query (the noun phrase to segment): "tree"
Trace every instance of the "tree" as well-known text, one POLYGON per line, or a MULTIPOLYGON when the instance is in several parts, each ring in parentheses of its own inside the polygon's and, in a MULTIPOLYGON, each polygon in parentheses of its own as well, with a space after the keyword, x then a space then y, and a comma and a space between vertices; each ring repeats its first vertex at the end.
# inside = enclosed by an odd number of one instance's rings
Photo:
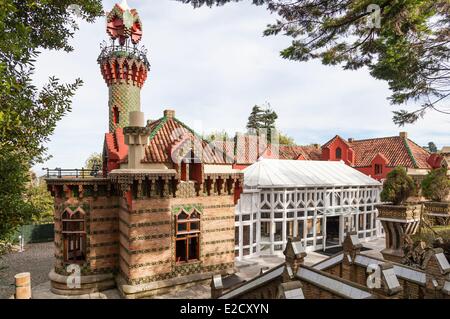
POLYGON ((53 133, 57 123, 70 109, 71 101, 77 89, 83 84, 78 78, 72 84, 61 84, 57 78, 50 77, 49 82, 40 90, 32 84, 32 76, 34 72, 34 63, 41 49, 72 51, 73 49, 68 42, 78 28, 75 18, 68 9, 69 5, 77 6, 77 14, 81 19, 91 22, 102 13, 101 0, 48 0, 44 1, 2 0, 0 5, 0 168, 0 240, 7 238, 16 228, 24 223, 31 221, 36 212, 32 201, 26 201, 26 187, 30 180, 29 169, 32 164, 44 161, 48 156, 44 145, 53 133))
POLYGON ((429 142, 428 145, 428 150, 432 153, 437 153, 438 149, 437 151, 437 147, 434 142, 429 142))
POLYGON ((277 133, 275 132, 276 130, 275 123, 278 118, 278 116, 275 111, 272 110, 269 104, 269 107, 265 109, 262 115, 261 122, 262 120, 262 128, 266 130, 268 139, 270 139, 272 132, 277 133))
POLYGON ((252 108, 252 111, 248 119, 247 128, 250 132, 257 132, 261 127, 262 117, 264 112, 260 106, 256 105, 252 108))
POLYGON ((270 143, 271 133, 276 130, 275 123, 278 117, 275 111, 274 112, 271 108, 269 103, 265 108, 257 105, 254 106, 250 115, 248 119, 247 128, 250 133, 258 134, 263 133, 267 134, 267 138, 270 143), (264 130, 264 132, 260 131, 264 130))
POLYGON ((44 180, 37 179, 35 183, 30 183, 26 191, 25 200, 33 209, 32 223, 37 224, 41 224, 52 223, 54 219, 54 202, 53 198, 50 193, 47 189, 47 185, 44 180))
POLYGON ((26 186, 29 181, 28 167, 27 163, 16 156, 8 152, 4 153, 0 151, 0 241, 7 240, 20 225, 31 222, 32 218, 35 213, 33 206, 25 200, 24 195, 26 192, 26 186))
POLYGON ((409 197, 413 195, 416 189, 416 186, 413 179, 407 173, 406 169, 402 167, 397 167, 387 174, 387 178, 383 185, 383 189, 380 195, 382 202, 391 202, 395 205, 399 205, 404 204, 409 197))
POLYGON ((90 170, 94 170, 99 168, 100 167, 101 167, 103 159, 102 154, 98 153, 94 153, 90 155, 86 161, 85 164, 84 168, 90 170))
POLYGON ((431 170, 427 175, 422 182, 422 193, 424 197, 430 200, 441 202, 441 201, 445 200, 449 193, 450 189, 450 180, 447 175, 447 168, 443 166, 443 168, 431 170))
MULTIPOLYGON (((341 64, 345 70, 353 70, 367 67, 374 78, 387 81, 392 92, 389 99, 393 105, 401 105, 411 101, 420 103, 420 107, 414 110, 402 110, 394 111, 393 122, 400 126, 415 122, 427 112, 432 110, 445 114, 450 114, 449 100, 450 92, 450 38, 448 32, 450 28, 450 3, 446 0, 407 0, 397 1, 375 0, 305 0, 299 1, 277 0, 251 0, 254 5, 265 5, 269 11, 278 14, 279 18, 274 24, 268 25, 263 35, 276 35, 281 33, 294 39, 289 47, 281 51, 281 57, 297 61, 308 61, 312 59, 320 59, 324 65, 334 65, 341 64)), ((196 7, 218 5, 242 0, 177 0, 185 3, 189 3, 196 7)))
POLYGON ((286 135, 282 133, 279 133, 279 144, 282 145, 291 146, 295 146, 297 145, 294 139, 293 138, 286 135))
POLYGON ((210 142, 215 141, 226 141, 230 140, 230 138, 227 132, 223 130, 221 131, 215 131, 208 134, 203 137, 204 140, 210 143, 210 142))
POLYGON ((100 0, 49 0, 44 2, 13 0, 2 0, 0 4, 0 103, 2 107, 0 111, 0 148, 12 150, 32 163, 41 162, 46 158, 46 149, 43 145, 53 132, 57 122, 70 110, 71 99, 83 82, 78 78, 71 84, 60 84, 58 79, 50 76, 49 83, 39 90, 32 84, 32 76, 34 72, 34 63, 42 48, 47 49, 62 50, 69 52, 74 49, 67 43, 78 28, 75 19, 68 10, 68 5, 78 5, 80 17, 90 22, 100 15, 102 9, 100 0))

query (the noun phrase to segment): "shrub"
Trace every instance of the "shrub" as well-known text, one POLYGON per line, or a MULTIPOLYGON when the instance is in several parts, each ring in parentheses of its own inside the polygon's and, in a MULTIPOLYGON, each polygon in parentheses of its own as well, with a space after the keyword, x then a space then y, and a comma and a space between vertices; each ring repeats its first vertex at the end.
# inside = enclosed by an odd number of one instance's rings
POLYGON ((441 201, 445 200, 449 193, 450 189, 450 180, 447 176, 447 168, 443 167, 444 168, 437 169, 430 171, 423 181, 421 187, 422 185, 422 193, 424 197, 430 200, 441 202, 441 201))
POLYGON ((380 195, 381 195, 381 200, 385 202, 391 202, 395 205, 400 205, 404 203, 411 195, 413 195, 416 189, 416 186, 413 179, 407 175, 406 169, 402 167, 397 167, 388 174, 383 186, 383 190, 380 195))

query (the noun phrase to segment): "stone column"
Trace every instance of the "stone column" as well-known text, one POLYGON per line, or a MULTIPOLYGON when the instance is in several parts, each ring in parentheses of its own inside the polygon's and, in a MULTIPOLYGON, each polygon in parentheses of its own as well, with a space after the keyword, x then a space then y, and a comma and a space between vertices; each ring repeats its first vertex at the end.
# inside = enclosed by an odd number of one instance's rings
POLYGON ((144 113, 136 111, 137 112, 130 112, 129 119, 130 117, 130 126, 124 128, 125 145, 128 145, 128 169, 138 169, 142 167, 141 161, 144 159, 145 153, 145 146, 147 145, 148 139, 150 135, 150 128, 145 127, 144 120, 144 113))
POLYGON ((403 246, 405 245, 405 238, 415 234, 420 224, 420 219, 421 205, 409 205, 405 206, 385 205, 378 205, 377 208, 379 212, 378 218, 382 223, 385 230, 386 242, 386 248, 381 252, 385 260, 401 263, 404 256, 403 246))

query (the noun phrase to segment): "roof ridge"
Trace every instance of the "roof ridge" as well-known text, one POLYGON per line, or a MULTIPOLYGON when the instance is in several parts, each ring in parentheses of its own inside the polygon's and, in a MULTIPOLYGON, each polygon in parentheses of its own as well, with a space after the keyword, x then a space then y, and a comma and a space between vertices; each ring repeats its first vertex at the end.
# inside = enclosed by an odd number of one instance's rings
POLYGON ((357 142, 362 142, 372 140, 390 139, 395 138, 402 138, 399 136, 388 136, 384 137, 381 137, 369 138, 356 140, 356 139, 349 143, 351 144, 357 142))
POLYGON ((414 168, 418 168, 418 164, 417 163, 410 147, 408 143, 408 139, 403 137, 402 140, 405 147, 410 158, 411 159, 414 166, 414 168))
POLYGON ((155 137, 158 132, 168 120, 168 117, 165 116, 161 118, 155 121, 155 122, 160 121, 155 127, 151 133, 149 137, 149 140, 151 140, 155 137))

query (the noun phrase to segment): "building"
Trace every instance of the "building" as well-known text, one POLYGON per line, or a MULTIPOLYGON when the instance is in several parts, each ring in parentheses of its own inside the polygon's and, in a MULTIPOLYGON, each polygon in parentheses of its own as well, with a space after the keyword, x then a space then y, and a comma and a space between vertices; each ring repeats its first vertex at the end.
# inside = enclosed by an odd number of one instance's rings
POLYGON ((262 158, 288 160, 303 160, 342 161, 346 164, 377 180, 383 180, 392 169, 399 166, 406 168, 407 173, 419 181, 431 170, 446 165, 446 153, 432 154, 408 138, 407 132, 402 132, 397 136, 385 137, 357 140, 351 138, 347 140, 337 135, 320 147, 318 144, 307 146, 292 146, 272 144, 268 144, 265 137, 259 137, 255 135, 247 135, 237 134, 234 141, 214 142, 214 146, 219 150, 223 150, 234 163, 233 167, 237 169, 245 169, 262 158))
POLYGON ((263 159, 244 170, 244 190, 236 207, 235 236, 235 256, 240 258, 263 255, 282 254, 289 237, 299 237, 301 243, 307 251, 323 249, 340 246, 347 232, 356 231, 359 239, 366 240, 375 238, 381 234, 381 224, 376 220, 377 212, 375 205, 380 203, 381 183, 340 162, 332 161, 308 161, 263 159))
POLYGON ((424 251, 425 258, 420 259, 420 264, 407 265, 365 255, 361 251, 362 246, 356 233, 348 233, 345 238, 342 251, 312 266, 305 265, 304 260, 307 254, 301 242, 296 239, 289 239, 284 253, 285 257, 285 263, 273 268, 246 282, 225 288, 221 284, 221 277, 216 277, 212 284, 212 297, 220 299, 343 299, 450 299, 450 266, 441 249, 428 249, 424 251))
POLYGON ((125 298, 138 298, 157 294, 205 280, 216 274, 234 273, 234 208, 241 189, 243 174, 233 169, 223 156, 217 154, 192 130, 175 117, 175 111, 165 110, 162 118, 145 123, 140 103, 140 91, 150 71, 150 66, 145 50, 137 46, 142 37, 142 23, 136 10, 130 9, 125 1, 115 5, 107 17, 107 31, 112 43, 103 45, 98 61, 109 92, 109 132, 105 134, 102 176, 95 177, 96 172, 58 170, 48 173, 46 181, 55 201, 55 266, 50 275, 52 290, 56 294, 71 295, 82 294, 117 287, 125 298), (72 282, 73 274, 80 275, 81 280, 72 282))
POLYGON ((388 173, 396 167, 400 166, 407 169, 408 174, 418 178, 419 179, 425 175, 432 169, 440 167, 442 158, 436 154, 431 154, 408 138, 407 132, 402 132, 397 136, 358 140, 350 139, 346 140, 337 135, 322 146, 322 160, 342 160, 348 165, 378 180, 385 179, 388 173))

